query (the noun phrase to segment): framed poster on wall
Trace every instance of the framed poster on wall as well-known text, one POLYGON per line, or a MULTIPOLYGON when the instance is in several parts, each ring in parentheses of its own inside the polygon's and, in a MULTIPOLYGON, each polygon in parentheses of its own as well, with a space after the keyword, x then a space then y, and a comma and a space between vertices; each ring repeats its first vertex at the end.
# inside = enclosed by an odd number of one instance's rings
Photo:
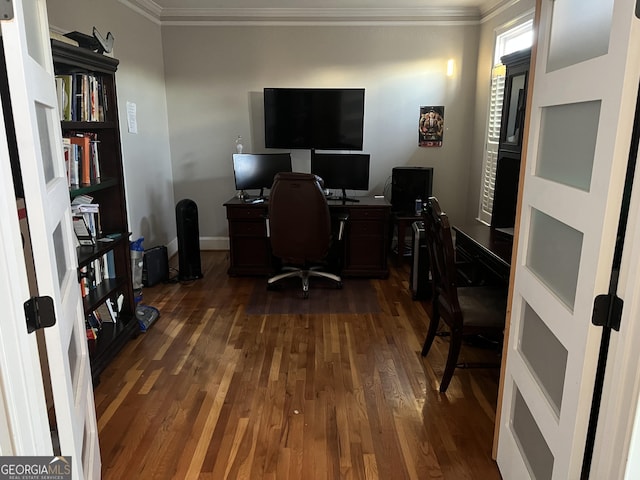
POLYGON ((419 129, 419 147, 441 147, 443 142, 444 118, 444 106, 420 106, 419 129))

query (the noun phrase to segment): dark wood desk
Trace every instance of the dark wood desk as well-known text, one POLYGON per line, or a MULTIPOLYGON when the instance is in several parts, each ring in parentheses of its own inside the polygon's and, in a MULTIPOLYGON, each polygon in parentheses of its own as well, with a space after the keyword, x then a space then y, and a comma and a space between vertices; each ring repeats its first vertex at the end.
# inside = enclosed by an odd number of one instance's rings
MULTIPOLYGON (((332 216, 336 217, 345 213, 349 215, 344 234, 344 246, 342 262, 342 275, 346 277, 375 277, 386 278, 389 272, 387 263, 390 205, 384 198, 358 197, 360 201, 356 203, 333 200, 328 201, 332 216)), ((268 202, 252 204, 235 197, 225 203, 229 232, 230 256, 229 275, 269 275, 274 273, 269 242, 266 232, 265 216, 268 210, 268 202)))
POLYGON ((481 268, 508 284, 510 272, 510 266, 513 243, 513 236, 481 223, 460 226, 456 225, 452 227, 456 234, 456 250, 460 260, 472 262, 477 264, 481 268))

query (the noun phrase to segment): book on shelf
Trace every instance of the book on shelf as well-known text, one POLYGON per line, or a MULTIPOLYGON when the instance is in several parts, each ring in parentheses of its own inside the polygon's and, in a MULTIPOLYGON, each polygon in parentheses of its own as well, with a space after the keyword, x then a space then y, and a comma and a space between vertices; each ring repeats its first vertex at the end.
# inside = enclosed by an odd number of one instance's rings
POLYGON ((71 163, 71 153, 72 145, 69 138, 64 137, 62 138, 63 148, 63 155, 64 157, 66 174, 68 187, 70 188, 73 184, 72 180, 71 163))
POLYGON ((106 300, 107 306, 111 312, 115 322, 118 320, 120 312, 121 312, 124 300, 124 295, 120 294, 115 302, 110 298, 106 300))
POLYGON ((72 132, 67 134, 63 138, 63 146, 65 149, 65 159, 68 151, 69 163, 69 178, 68 183, 71 185, 88 185, 100 179, 99 142, 97 135, 93 132, 72 132))
POLYGON ((49 31, 49 35, 52 40, 56 40, 70 45, 77 46, 79 45, 78 41, 70 38, 62 34, 51 29, 49 31))
POLYGON ((87 340, 97 340, 97 331, 93 328, 87 323, 86 326, 86 336, 87 340))
POLYGON ((100 324, 105 323, 115 323, 116 320, 113 315, 113 312, 109 305, 111 299, 107 299, 107 300, 98 306, 94 312, 94 314, 100 322, 100 324))
MULTIPOLYGON (((113 258, 114 252, 111 250, 106 253, 92 260, 79 269, 80 290, 83 298, 90 294, 94 290, 102 283, 109 279, 114 279, 116 273, 113 258)), ((118 308, 113 300, 109 299, 105 302, 105 308, 109 308, 114 323, 117 317, 118 308)))
POLYGON ((88 267, 84 266, 84 267, 79 268, 79 284, 82 298, 85 298, 88 294, 88 288, 87 281, 86 276, 87 278, 88 267))
POLYGON ((60 119, 63 121, 79 121, 87 122, 104 121, 107 107, 106 89, 102 77, 96 75, 91 73, 74 73, 72 74, 60 74, 55 76, 56 87, 60 112, 60 119))
POLYGON ((91 162, 90 157, 91 153, 90 140, 90 136, 80 135, 73 135, 69 138, 73 145, 78 145, 79 165, 79 183, 82 184, 87 185, 91 183, 90 168, 91 162))
POLYGON ((75 218, 79 217, 83 218, 87 229, 92 239, 94 245, 96 240, 100 237, 102 233, 101 229, 99 204, 91 203, 93 201, 93 197, 86 195, 78 195, 71 201, 71 210, 75 223, 75 218))
POLYGON ((72 108, 75 107, 75 115, 73 115, 73 121, 88 121, 88 103, 89 95, 88 91, 89 87, 89 78, 87 74, 79 73, 75 73, 73 78, 74 86, 74 103, 72 108))
POLYGON ((89 313, 86 317, 89 326, 98 330, 101 328, 102 322, 101 318, 95 313, 97 312, 89 312, 89 313))
POLYGON ((91 195, 85 194, 79 194, 81 195, 76 195, 71 202, 71 205, 90 204, 93 202, 93 198, 91 195))
POLYGON ((90 232, 85 220, 85 217, 81 215, 73 215, 73 226, 76 237, 78 241, 81 246, 92 246, 95 244, 94 239, 90 232))
POLYGON ((67 173, 67 182, 69 186, 80 186, 80 146, 72 143, 70 137, 63 137, 63 149, 67 173))
POLYGON ((62 74, 55 77, 59 108, 60 120, 65 121, 69 121, 73 120, 72 116, 73 80, 73 76, 69 74, 62 74))
POLYGON ((92 261, 91 266, 93 270, 93 280, 96 287, 101 284, 104 278, 104 269, 101 257, 92 261))
POLYGON ((64 86, 63 79, 58 76, 55 77, 56 91, 58 108, 59 110, 60 120, 64 120, 64 112, 63 114, 64 106, 64 86))
POLYGON ((99 148, 98 150, 99 141, 96 135, 92 134, 90 138, 90 159, 91 165, 90 176, 92 181, 100 180, 101 176, 100 170, 99 155, 99 148))
POLYGON ((102 77, 89 73, 75 73, 71 74, 60 74, 55 77, 56 90, 60 114, 61 121, 84 121, 89 122, 100 121, 104 121, 107 108, 107 104, 106 89, 102 77))
POLYGON ((102 321, 96 311, 88 313, 85 317, 85 323, 87 339, 90 340, 97 340, 97 339, 102 328, 102 321))
POLYGON ((114 254, 113 250, 110 250, 104 254, 103 257, 104 279, 116 279, 116 274, 114 254))
POLYGON ((89 83, 90 81, 89 90, 89 121, 99 121, 99 110, 98 105, 99 101, 98 96, 98 78, 94 75, 89 75, 89 83))

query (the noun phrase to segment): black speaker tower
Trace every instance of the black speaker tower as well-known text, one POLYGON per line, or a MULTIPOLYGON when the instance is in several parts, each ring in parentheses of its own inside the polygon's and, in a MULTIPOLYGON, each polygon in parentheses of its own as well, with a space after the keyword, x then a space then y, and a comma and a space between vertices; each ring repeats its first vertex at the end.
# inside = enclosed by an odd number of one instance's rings
POLYGON ((392 211, 401 214, 414 214, 416 209, 415 204, 415 199, 420 199, 424 202, 428 197, 432 195, 433 171, 433 167, 394 167, 392 170, 392 186, 391 199, 392 211))
POLYGON ((198 211, 196 203, 192 200, 188 199, 183 199, 177 203, 176 208, 177 236, 178 242, 179 268, 178 279, 181 281, 187 281, 202 278, 199 239, 198 211))

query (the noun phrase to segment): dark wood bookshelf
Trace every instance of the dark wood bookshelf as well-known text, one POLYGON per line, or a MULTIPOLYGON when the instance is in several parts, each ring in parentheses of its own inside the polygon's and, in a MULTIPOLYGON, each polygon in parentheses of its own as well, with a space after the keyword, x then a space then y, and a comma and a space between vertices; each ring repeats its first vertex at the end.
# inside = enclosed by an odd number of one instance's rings
POLYGON ((79 282, 82 276, 81 269, 89 269, 107 254, 112 254, 115 268, 114 278, 105 278, 90 287, 83 299, 83 307, 86 315, 95 310, 108 299, 117 302, 118 297, 123 297, 122 308, 115 323, 103 322, 95 340, 88 340, 93 380, 97 385, 101 373, 127 342, 139 332, 139 327, 136 319, 131 267, 128 224, 118 116, 115 74, 118 66, 118 60, 83 48, 51 40, 55 75, 92 75, 99 79, 101 87, 101 106, 104 111, 100 121, 60 121, 63 136, 81 133, 91 133, 97 135, 99 158, 100 177, 89 184, 75 185, 70 188, 70 201, 80 195, 89 195, 99 207, 99 218, 102 238, 98 238, 93 246, 79 246, 77 250, 79 282))

